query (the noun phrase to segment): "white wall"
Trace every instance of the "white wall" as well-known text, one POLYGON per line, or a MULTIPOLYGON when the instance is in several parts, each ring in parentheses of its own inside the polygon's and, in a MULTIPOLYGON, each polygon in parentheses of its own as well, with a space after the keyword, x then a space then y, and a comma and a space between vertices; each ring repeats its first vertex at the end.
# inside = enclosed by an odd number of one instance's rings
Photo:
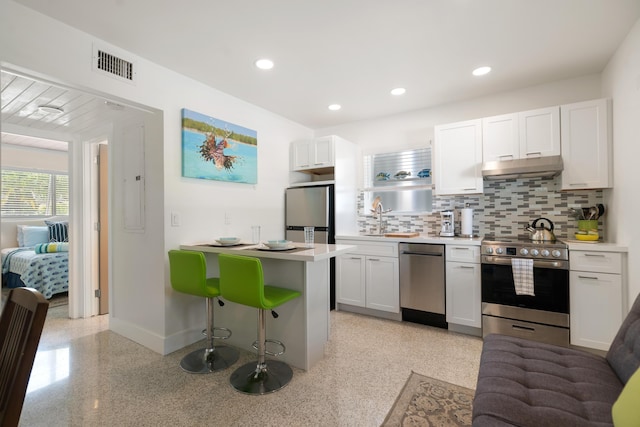
POLYGON ((62 172, 66 173, 68 170, 68 154, 66 151, 46 150, 7 144, 2 144, 1 149, 1 167, 7 167, 24 168, 41 170, 47 172, 62 172))
POLYGON ((448 123, 562 104, 597 98, 601 97, 600 75, 590 75, 521 89, 415 111, 407 113, 315 130, 317 136, 336 134, 361 146, 364 155, 425 147, 433 138, 435 125, 448 123))
POLYGON ((640 155, 640 19, 635 25, 610 61, 603 73, 603 95, 613 98, 614 180, 614 189, 607 192, 608 218, 609 233, 616 241, 629 247, 628 259, 629 277, 629 305, 640 292, 640 229, 637 224, 640 211, 639 185, 640 181, 638 170, 640 155))
MULTIPOLYGON (((207 240, 231 233, 247 239, 252 224, 261 224, 263 239, 283 237, 284 188, 288 186, 288 147, 291 140, 312 137, 312 130, 113 47, 112 52, 135 60, 138 70, 136 86, 91 71, 90 58, 95 38, 30 10, 9 0, 0 0, 0 66, 102 94, 108 94, 110 98, 147 108, 150 113, 145 115, 146 230, 143 234, 124 233, 117 219, 121 208, 122 187, 116 173, 111 178, 113 230, 111 243, 112 259, 110 328, 161 353, 166 353, 178 349, 197 337, 204 324, 204 302, 199 299, 177 295, 170 289, 166 251, 183 243, 207 240), (250 185, 181 178, 181 108, 186 108, 256 130, 258 135, 258 184, 250 185), (181 227, 170 227, 171 212, 178 212, 181 217, 181 227), (225 212, 232 224, 224 225, 225 212)), ((114 140, 109 142, 113 153, 111 163, 114 173, 118 171, 119 151, 116 130, 114 140)))

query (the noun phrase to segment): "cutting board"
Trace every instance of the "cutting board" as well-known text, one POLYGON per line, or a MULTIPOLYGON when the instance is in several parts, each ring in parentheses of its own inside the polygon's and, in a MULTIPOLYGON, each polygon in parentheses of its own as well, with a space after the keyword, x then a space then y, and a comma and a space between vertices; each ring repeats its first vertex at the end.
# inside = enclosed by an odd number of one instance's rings
POLYGON ((393 237, 408 238, 420 236, 418 232, 393 232, 391 233, 385 233, 385 237, 393 237))

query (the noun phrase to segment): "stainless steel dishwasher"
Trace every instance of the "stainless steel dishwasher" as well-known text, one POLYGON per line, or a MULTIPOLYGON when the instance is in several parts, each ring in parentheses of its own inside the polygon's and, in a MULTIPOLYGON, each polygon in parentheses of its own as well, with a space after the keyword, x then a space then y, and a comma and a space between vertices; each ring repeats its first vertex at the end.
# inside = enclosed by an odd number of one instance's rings
POLYGON ((434 244, 400 243, 399 247, 400 257, 400 302, 403 320, 440 327, 447 328, 445 308, 445 245, 434 244))

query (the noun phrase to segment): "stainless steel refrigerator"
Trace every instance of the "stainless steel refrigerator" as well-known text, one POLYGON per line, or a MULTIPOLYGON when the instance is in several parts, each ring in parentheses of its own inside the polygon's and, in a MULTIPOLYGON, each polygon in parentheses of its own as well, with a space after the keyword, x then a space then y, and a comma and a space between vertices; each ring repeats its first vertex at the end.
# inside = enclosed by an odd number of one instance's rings
MULTIPOLYGON (((304 242, 304 226, 314 226, 314 239, 315 243, 335 244, 335 238, 334 185, 294 187, 286 189, 285 196, 285 239, 295 242, 304 242)), ((331 309, 335 308, 335 258, 330 258, 330 299, 331 309)))

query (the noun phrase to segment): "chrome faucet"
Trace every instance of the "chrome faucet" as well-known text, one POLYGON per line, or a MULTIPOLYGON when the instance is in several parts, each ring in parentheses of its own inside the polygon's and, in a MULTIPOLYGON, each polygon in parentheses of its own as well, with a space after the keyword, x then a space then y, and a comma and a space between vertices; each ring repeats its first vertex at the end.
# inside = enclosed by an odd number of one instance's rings
POLYGON ((393 211, 390 209, 384 210, 382 203, 381 204, 380 200, 378 196, 373 203, 374 209, 371 209, 371 211, 378 220, 379 223, 378 228, 378 233, 383 235, 385 226, 384 228, 383 214, 393 211))

